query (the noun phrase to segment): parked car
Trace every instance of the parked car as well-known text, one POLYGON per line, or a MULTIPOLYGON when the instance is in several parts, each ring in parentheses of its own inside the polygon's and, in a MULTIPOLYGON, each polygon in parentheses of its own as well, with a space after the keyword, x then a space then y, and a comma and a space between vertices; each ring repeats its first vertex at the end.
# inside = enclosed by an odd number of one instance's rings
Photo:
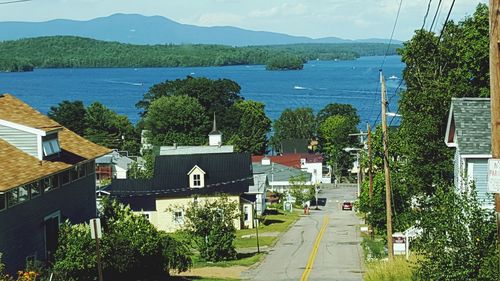
POLYGON ((342 210, 347 210, 352 211, 353 207, 353 206, 352 202, 348 201, 344 201, 342 204, 342 210))

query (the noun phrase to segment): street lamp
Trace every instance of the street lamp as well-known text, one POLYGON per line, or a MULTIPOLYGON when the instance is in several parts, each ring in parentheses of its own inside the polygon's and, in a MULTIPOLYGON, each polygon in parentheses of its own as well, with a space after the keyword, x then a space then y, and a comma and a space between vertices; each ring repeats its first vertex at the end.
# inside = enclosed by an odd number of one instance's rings
POLYGON ((358 168, 357 173, 357 194, 358 198, 360 196, 361 182, 361 176, 360 172, 361 170, 360 159, 360 155, 359 151, 363 150, 359 148, 346 147, 348 148, 344 148, 343 150, 347 152, 351 152, 355 151, 356 153, 357 164, 358 168))

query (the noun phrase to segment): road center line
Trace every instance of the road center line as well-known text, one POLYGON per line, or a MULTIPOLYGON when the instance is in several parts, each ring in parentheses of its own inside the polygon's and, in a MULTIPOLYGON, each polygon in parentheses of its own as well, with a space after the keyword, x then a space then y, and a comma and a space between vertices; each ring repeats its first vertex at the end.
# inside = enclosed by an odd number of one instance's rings
POLYGON ((326 231, 329 220, 328 215, 325 215, 322 226, 318 234, 317 235, 314 245, 307 262, 306 267, 304 271, 300 280, 301 281, 307 281, 310 273, 314 264, 314 263, 319 246, 325 231, 326 231))

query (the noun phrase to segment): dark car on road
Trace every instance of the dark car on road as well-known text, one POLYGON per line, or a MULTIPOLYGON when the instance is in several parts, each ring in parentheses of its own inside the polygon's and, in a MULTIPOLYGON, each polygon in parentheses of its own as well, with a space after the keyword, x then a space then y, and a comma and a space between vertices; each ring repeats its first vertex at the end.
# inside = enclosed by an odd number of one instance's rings
POLYGON ((352 211, 353 207, 353 206, 352 202, 348 201, 344 201, 342 204, 342 210, 347 210, 352 211))
MULTIPOLYGON (((320 206, 325 206, 327 201, 327 198, 317 198, 317 205, 320 206)), ((316 198, 313 198, 310 202, 310 206, 316 206, 316 198)))

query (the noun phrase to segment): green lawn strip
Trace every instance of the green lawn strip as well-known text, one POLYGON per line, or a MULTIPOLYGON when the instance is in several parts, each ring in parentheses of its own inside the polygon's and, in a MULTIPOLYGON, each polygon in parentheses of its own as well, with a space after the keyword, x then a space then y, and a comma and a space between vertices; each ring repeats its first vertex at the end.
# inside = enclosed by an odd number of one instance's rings
POLYGON ((238 258, 236 260, 232 260, 216 262, 208 262, 201 260, 199 256, 197 255, 193 257, 193 268, 208 267, 220 267, 243 266, 250 266, 260 261, 264 254, 262 253, 259 254, 255 253, 242 254, 238 254, 238 258))
MULTIPOLYGON (((260 217, 259 234, 259 246, 270 246, 274 244, 279 236, 265 236, 265 233, 281 233, 289 228, 291 224, 298 220, 301 210, 297 210, 291 213, 284 213, 281 211, 279 211, 275 214, 270 214, 260 217)), ((236 236, 237 236, 234 242, 235 248, 241 248, 256 247, 256 229, 243 229, 237 231, 236 236), (241 237, 245 236, 246 238, 241 237)))

